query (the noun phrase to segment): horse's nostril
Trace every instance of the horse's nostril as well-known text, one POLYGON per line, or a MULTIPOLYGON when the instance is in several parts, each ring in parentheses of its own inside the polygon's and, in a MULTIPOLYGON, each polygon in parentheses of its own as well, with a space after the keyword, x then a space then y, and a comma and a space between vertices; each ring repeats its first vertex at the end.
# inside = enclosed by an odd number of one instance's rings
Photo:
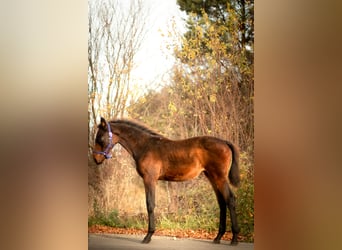
POLYGON ((99 160, 98 161, 97 157, 95 157, 93 158, 95 163, 98 165, 99 165, 103 162, 99 160))

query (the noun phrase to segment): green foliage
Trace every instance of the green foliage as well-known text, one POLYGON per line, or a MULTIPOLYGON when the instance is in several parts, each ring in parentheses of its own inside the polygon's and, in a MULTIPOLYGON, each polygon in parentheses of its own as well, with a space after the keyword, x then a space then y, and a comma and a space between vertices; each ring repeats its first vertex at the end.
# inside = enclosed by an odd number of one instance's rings
POLYGON ((241 185, 236 193, 237 199, 237 214, 241 231, 241 235, 244 235, 248 241, 254 241, 254 173, 253 169, 251 165, 253 161, 249 159, 247 154, 243 152, 240 155, 240 165, 241 185))
POLYGON ((123 215, 119 216, 119 212, 115 209, 107 213, 99 210, 95 211, 94 215, 88 217, 88 227, 94 225, 102 225, 117 228, 128 228, 145 229, 147 226, 147 215, 143 216, 139 215, 137 216, 133 216, 123 215))
POLYGON ((106 213, 101 210, 96 202, 94 202, 94 213, 93 215, 88 217, 88 226, 97 225, 102 225, 114 227, 122 227, 123 225, 121 220, 118 216, 118 214, 119 214, 117 210, 114 210, 108 213, 106 213))
MULTIPOLYGON (((186 11, 187 14, 194 13, 200 16, 202 15, 203 11, 209 15, 212 19, 217 20, 221 20, 226 18, 226 15, 225 10, 227 6, 227 0, 204 0, 206 1, 198 0, 177 0, 177 3, 182 11, 186 11)), ((229 2, 235 2, 231 0, 230 0, 229 2)))
POLYGON ((211 214, 209 217, 208 214, 196 214, 190 213, 192 214, 165 214, 158 218, 157 219, 157 224, 158 228, 165 229, 181 229, 186 230, 184 229, 199 230, 204 230, 208 232, 217 232, 218 228, 218 214, 211 214))
POLYGON ((207 15, 212 23, 216 23, 223 24, 227 27, 231 27, 230 31, 226 35, 221 37, 227 44, 229 38, 233 33, 238 34, 239 41, 242 49, 245 45, 250 45, 254 43, 254 0, 207 0, 203 1, 185 0, 177 0, 177 3, 182 11, 184 11, 190 16, 194 16, 196 21, 188 19, 188 31, 184 36, 188 38, 193 34, 196 24, 201 24, 203 21, 202 16, 207 15))
POLYGON ((243 180, 242 183, 241 188, 238 190, 237 195, 238 199, 237 200, 238 205, 237 206, 237 215, 239 220, 239 224, 241 229, 241 235, 244 235, 249 241, 253 241, 254 239, 254 184, 246 180, 243 180))

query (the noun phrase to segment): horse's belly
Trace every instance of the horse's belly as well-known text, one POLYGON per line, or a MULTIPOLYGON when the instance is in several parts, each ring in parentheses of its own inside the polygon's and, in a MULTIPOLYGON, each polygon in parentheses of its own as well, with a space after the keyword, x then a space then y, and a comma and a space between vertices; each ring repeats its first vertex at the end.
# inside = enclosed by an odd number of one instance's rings
POLYGON ((164 173, 164 175, 159 178, 160 180, 173 181, 184 181, 193 179, 199 176, 200 174, 204 169, 199 167, 183 167, 185 168, 180 167, 176 169, 170 169, 164 173))

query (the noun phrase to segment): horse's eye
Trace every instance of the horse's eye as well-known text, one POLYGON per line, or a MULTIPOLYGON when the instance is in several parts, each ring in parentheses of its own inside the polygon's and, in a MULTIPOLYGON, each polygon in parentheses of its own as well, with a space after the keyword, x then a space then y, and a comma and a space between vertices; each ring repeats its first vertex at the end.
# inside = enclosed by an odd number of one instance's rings
POLYGON ((102 148, 104 144, 104 139, 102 135, 100 138, 100 136, 96 138, 96 143, 99 144, 102 148))
POLYGON ((105 140, 104 136, 102 137, 101 138, 100 142, 102 147, 103 145, 104 147, 105 142, 104 144, 105 140))

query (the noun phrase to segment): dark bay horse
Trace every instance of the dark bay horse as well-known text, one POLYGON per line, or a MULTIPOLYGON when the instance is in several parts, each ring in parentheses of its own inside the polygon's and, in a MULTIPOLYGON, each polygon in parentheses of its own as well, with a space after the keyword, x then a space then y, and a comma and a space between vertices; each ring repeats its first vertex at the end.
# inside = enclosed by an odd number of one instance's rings
POLYGON ((131 121, 123 120, 115 120, 108 122, 102 117, 98 127, 93 154, 94 159, 97 164, 101 164, 104 160, 111 157, 110 152, 116 143, 121 144, 130 154, 134 159, 136 163, 136 169, 138 173, 143 179, 146 196, 146 201, 148 216, 148 232, 142 242, 149 243, 155 230, 155 220, 154 216, 155 200, 155 193, 156 185, 158 180, 174 181, 183 181, 193 179, 203 172, 210 182, 215 192, 218 202, 220 210, 220 218, 219 231, 213 243, 220 243, 220 240, 226 231, 226 212, 228 206, 232 225, 231 229, 233 234, 231 244, 236 245, 238 237, 239 230, 235 208, 235 197, 229 185, 238 186, 240 181, 238 162, 238 152, 235 146, 230 142, 213 137, 205 136, 191 138, 177 141, 168 139, 161 135, 131 121))

